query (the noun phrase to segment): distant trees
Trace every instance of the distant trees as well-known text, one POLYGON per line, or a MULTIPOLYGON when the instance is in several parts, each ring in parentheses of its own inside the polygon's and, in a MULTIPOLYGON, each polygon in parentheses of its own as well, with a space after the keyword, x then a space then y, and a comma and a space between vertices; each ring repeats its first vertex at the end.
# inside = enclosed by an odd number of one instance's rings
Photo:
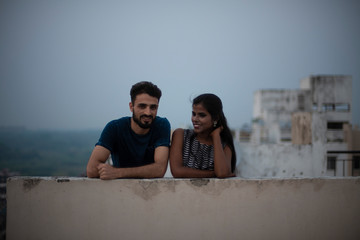
POLYGON ((25 176, 84 176, 87 162, 92 150, 100 135, 101 131, 96 130, 82 131, 31 131, 23 129, 21 132, 17 129, 13 131, 8 129, 5 130, 0 128, 0 167, 9 169, 11 171, 15 171, 25 176))

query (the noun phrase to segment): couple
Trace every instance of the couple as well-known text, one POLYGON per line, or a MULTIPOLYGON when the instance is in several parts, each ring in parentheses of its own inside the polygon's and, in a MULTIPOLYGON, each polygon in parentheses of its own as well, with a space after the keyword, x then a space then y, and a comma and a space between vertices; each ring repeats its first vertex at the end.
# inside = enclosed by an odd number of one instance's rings
POLYGON ((207 178, 214 177, 223 178, 235 176, 236 158, 233 139, 223 112, 221 100, 215 94, 203 94, 193 99, 192 121, 194 129, 176 129, 173 134, 170 148, 170 124, 167 119, 156 116, 162 91, 155 85, 150 82, 140 82, 132 86, 130 93, 131 99, 129 106, 133 117, 125 117, 109 122, 105 127, 89 159, 87 166, 87 176, 91 178, 100 178, 105 180, 121 178, 162 178, 167 170, 168 159, 170 159, 170 166, 173 177, 178 178, 207 178), (113 165, 105 163, 111 154, 113 165))

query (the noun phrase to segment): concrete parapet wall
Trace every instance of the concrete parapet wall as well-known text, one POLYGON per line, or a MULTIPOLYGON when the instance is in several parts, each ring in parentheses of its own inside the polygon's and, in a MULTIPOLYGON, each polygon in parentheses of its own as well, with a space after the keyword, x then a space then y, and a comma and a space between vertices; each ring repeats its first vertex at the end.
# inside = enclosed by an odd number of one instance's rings
POLYGON ((132 239, 302 239, 358 239, 360 232, 358 221, 360 212, 360 178, 282 179, 243 179, 239 178, 227 179, 175 179, 171 178, 147 180, 123 179, 108 181, 83 178, 41 178, 15 177, 7 180, 7 239, 132 239))

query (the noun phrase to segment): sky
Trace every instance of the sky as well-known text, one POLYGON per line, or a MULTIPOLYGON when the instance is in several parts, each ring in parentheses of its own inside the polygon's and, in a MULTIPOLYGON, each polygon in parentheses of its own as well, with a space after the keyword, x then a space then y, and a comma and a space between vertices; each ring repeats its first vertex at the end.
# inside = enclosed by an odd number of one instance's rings
POLYGON ((21 126, 31 129, 58 129, 63 130, 86 129, 102 129, 109 120, 131 115, 129 108, 131 86, 140 81, 151 81, 163 91, 158 114, 169 119, 172 129, 191 126, 191 99, 200 94, 210 92, 219 96, 223 100, 224 112, 232 129, 251 123, 253 111, 253 98, 255 91, 262 89, 300 89, 300 80, 311 75, 326 74, 352 75, 353 124, 360 125, 360 0, 204 0, 97 0, 0 0, 0 126, 21 126))

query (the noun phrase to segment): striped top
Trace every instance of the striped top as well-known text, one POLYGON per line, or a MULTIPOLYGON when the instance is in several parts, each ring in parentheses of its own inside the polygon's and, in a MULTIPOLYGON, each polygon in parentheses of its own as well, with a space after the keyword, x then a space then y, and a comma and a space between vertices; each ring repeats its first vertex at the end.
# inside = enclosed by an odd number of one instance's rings
POLYGON ((185 129, 184 132, 183 156, 183 166, 203 170, 214 170, 214 150, 212 145, 202 144, 195 138, 195 134, 193 130, 189 129, 185 129))

